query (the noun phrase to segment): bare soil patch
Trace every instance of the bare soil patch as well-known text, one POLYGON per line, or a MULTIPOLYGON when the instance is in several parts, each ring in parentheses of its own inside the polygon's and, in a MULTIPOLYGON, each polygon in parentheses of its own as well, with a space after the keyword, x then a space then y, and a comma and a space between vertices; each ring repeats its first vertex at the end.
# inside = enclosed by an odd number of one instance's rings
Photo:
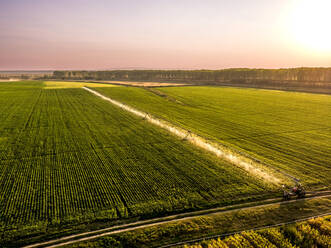
POLYGON ((186 86, 191 84, 183 83, 175 83, 157 82, 139 82, 121 81, 103 81, 103 82, 112 84, 121 85, 131 86, 140 87, 161 87, 178 86, 186 86))

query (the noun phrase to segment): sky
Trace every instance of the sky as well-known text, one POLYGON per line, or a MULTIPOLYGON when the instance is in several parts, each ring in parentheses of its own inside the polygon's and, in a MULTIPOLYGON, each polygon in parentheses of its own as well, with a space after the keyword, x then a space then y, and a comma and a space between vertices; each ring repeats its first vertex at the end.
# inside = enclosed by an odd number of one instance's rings
POLYGON ((0 70, 71 70, 144 69, 212 69, 235 68, 281 68, 309 66, 324 67, 331 67, 331 34, 330 30, 331 18, 328 12, 331 7, 331 0, 119 0, 0 0, 0 70))

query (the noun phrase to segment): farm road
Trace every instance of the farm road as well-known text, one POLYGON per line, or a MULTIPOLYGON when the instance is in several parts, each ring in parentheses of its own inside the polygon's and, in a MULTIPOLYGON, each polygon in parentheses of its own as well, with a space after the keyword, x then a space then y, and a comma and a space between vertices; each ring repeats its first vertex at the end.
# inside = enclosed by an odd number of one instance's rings
MULTIPOLYGON (((169 223, 178 221, 189 220, 198 217, 211 215, 221 213, 227 213, 239 210, 245 210, 250 209, 270 206, 278 204, 288 204, 299 201, 303 201, 308 199, 323 198, 327 198, 331 196, 331 191, 321 191, 317 193, 321 194, 323 195, 314 195, 318 192, 312 192, 315 193, 302 199, 295 199, 284 202, 282 202, 282 198, 278 198, 270 199, 258 202, 253 206, 245 206, 245 205, 254 203, 241 204, 205 210, 195 211, 194 212, 178 214, 165 217, 156 218, 148 220, 138 221, 133 223, 125 224, 83 233, 68 236, 44 242, 32 244, 24 247, 24 248, 55 247, 59 247, 71 244, 94 239, 114 234, 131 231, 135 230, 169 223)), ((279 225, 283 223, 279 223, 279 225)))

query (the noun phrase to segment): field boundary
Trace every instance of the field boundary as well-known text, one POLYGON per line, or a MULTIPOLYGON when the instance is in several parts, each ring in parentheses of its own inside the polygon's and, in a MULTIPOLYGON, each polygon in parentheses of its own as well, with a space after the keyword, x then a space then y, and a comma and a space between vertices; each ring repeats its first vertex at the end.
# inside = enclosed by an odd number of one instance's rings
POLYGON ((157 118, 150 115, 150 114, 136 109, 111 98, 103 95, 96 91, 86 87, 83 87, 83 89, 88 91, 93 94, 107 101, 120 108, 146 120, 147 121, 166 130, 182 139, 187 141, 194 145, 207 151, 212 153, 218 157, 223 159, 240 168, 243 169, 253 176, 261 179, 267 182, 278 186, 282 184, 286 184, 289 182, 289 178, 293 178, 293 177, 280 171, 276 169, 270 168, 266 168, 265 164, 259 162, 255 159, 245 156, 241 153, 237 152, 232 149, 225 146, 221 144, 213 142, 213 143, 194 133, 188 130, 175 126, 169 122, 157 118))
MULTIPOLYGON (((187 220, 193 219, 197 217, 204 216, 221 213, 228 213, 234 211, 251 209, 259 207, 264 207, 271 206, 277 204, 289 204, 294 202, 303 201, 308 199, 323 198, 327 198, 331 196, 331 191, 321 191, 319 192, 313 192, 313 194, 305 198, 289 200, 290 201, 282 201, 282 198, 275 198, 262 201, 255 202, 256 205, 249 205, 255 203, 240 204, 212 209, 194 211, 194 212, 172 215, 165 217, 161 217, 147 220, 139 221, 127 224, 119 225, 101 229, 67 236, 43 242, 41 242, 24 246, 24 248, 54 247, 58 247, 71 244, 94 239, 114 234, 160 225, 174 222, 178 221, 187 220), (320 194, 322 195, 315 195, 320 194)), ((259 227, 262 228, 267 228, 265 227, 259 227)), ((243 230, 238 232, 245 231, 243 230)))
POLYGON ((160 248, 167 248, 176 246, 181 245, 190 244, 206 240, 214 239, 224 237, 231 236, 237 234, 239 234, 245 231, 256 231, 269 228, 277 227, 285 225, 297 223, 320 217, 323 217, 331 215, 331 212, 323 214, 322 214, 309 217, 291 221, 281 223, 270 225, 259 227, 249 229, 245 229, 240 231, 233 232, 217 235, 210 236, 202 238, 180 242, 170 244, 157 247, 160 248))

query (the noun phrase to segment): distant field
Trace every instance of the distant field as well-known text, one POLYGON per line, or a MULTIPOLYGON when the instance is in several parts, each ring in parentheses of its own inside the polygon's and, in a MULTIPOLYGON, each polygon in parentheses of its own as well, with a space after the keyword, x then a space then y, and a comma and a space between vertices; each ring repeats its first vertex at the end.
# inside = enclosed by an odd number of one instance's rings
POLYGON ((133 86, 154 87, 158 87, 165 86, 163 87, 172 86, 181 86, 190 85, 188 84, 179 83, 175 83, 155 82, 142 82, 144 81, 139 82, 121 81, 101 81, 104 82, 109 83, 117 85, 133 86))
POLYGON ((57 227, 59 232, 70 230, 71 226, 90 223, 97 221, 110 224, 114 220, 139 216, 153 216, 188 209, 204 208, 209 206, 249 200, 274 190, 236 167, 199 150, 189 144, 114 106, 81 89, 72 89, 55 82, 46 83, 46 87, 60 86, 67 89, 45 89, 45 84, 41 82, 11 82, 0 84, 0 227, 2 233, 0 245, 26 235, 32 238, 35 232, 50 232, 52 226, 57 227))
POLYGON ((331 180, 331 96, 301 93, 262 90, 219 87, 175 87, 151 89, 133 88, 128 87, 124 88, 103 88, 95 89, 99 92, 115 99, 169 121, 175 124, 190 130, 207 138, 233 147, 263 161, 270 166, 277 168, 302 180, 306 186, 330 186, 331 180))
POLYGON ((78 82, 74 82, 56 81, 45 81, 44 84, 44 88, 47 89, 57 89, 76 88, 81 88, 85 86, 94 87, 116 87, 116 85, 107 84, 97 83, 78 82))
POLYGON ((119 70, 97 71, 54 71, 52 79, 69 80, 109 80, 129 81, 133 84, 140 84, 143 82, 158 82, 203 85, 219 85, 235 87, 245 87, 273 89, 331 94, 331 68, 300 68, 278 69, 262 69, 232 68, 234 69, 212 70, 119 70))

